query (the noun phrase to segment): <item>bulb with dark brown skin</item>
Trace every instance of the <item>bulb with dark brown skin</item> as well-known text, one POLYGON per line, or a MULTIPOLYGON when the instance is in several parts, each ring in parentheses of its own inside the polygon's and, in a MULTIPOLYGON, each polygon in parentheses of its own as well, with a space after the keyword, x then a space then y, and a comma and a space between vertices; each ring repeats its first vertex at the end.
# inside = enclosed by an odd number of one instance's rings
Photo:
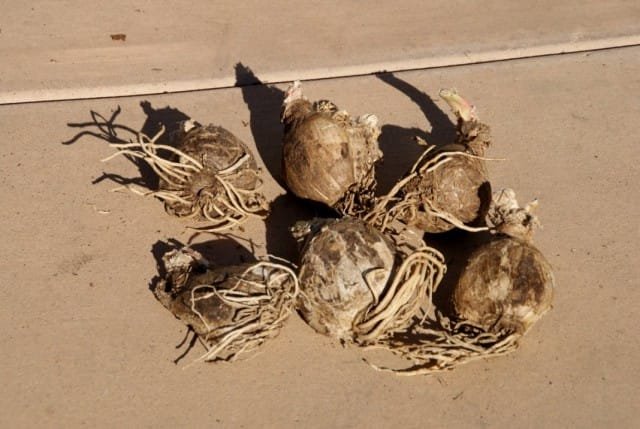
POLYGON ((290 191, 299 197, 326 204, 342 214, 353 215, 366 210, 373 200, 375 184, 375 175, 374 166, 382 157, 377 140, 380 133, 376 117, 372 115, 364 115, 354 119, 349 116, 347 112, 338 110, 334 104, 324 99, 313 104, 303 95, 299 82, 295 82, 287 91, 283 106, 281 120, 284 126, 283 149, 283 173, 285 182, 290 191))
POLYGON ((171 251, 163 256, 164 265, 167 272, 166 278, 161 280, 153 292, 156 297, 174 316, 193 329, 195 333, 204 339, 218 328, 232 325, 237 309, 216 295, 211 293, 211 289, 203 286, 210 285, 222 290, 233 288, 241 288, 241 292, 251 292, 252 284, 245 282, 238 283, 233 277, 242 274, 254 264, 250 263, 226 267, 211 267, 208 261, 197 252, 189 248, 185 248, 175 251, 171 251))
POLYGON ((201 254, 187 247, 166 253, 163 258, 166 274, 153 290, 154 295, 174 316, 193 329, 208 349, 199 361, 234 360, 239 355, 251 352, 270 338, 277 336, 293 308, 298 292, 297 276, 289 266, 266 260, 221 267, 212 267, 201 254))
MULTIPOLYGON (((243 193, 244 204, 254 213, 260 216, 266 215, 268 205, 265 198, 258 190, 261 184, 260 171, 253 155, 245 143, 223 127, 213 125, 195 126, 187 130, 177 144, 176 149, 201 163, 202 169, 192 172, 186 180, 169 183, 161 178, 159 186, 160 190, 178 193, 181 199, 165 201, 165 208, 168 213, 181 217, 191 217, 201 220, 210 220, 205 216, 219 217, 221 212, 225 215, 235 216, 236 207, 228 202, 232 197, 222 181, 243 193)), ((179 155, 174 154, 173 161, 182 162, 179 155)))
POLYGON ((440 212, 452 217, 463 224, 473 225, 484 220, 491 198, 491 188, 485 162, 477 157, 484 157, 491 140, 490 130, 489 126, 479 121, 475 113, 474 107, 452 90, 442 90, 440 95, 451 107, 457 118, 457 136, 455 142, 444 146, 434 151, 417 166, 418 174, 405 185, 400 194, 404 196, 418 194, 420 202, 413 210, 407 212, 399 219, 407 224, 421 229, 426 232, 434 233, 447 232, 456 226, 433 212, 440 212), (428 165, 446 157, 448 161, 436 168, 430 169, 428 165), (461 157, 460 153, 472 155, 461 157), (450 152, 451 156, 443 155, 450 152))
POLYGON ((488 220, 496 234, 495 238, 480 247, 473 252, 454 290, 453 301, 457 316, 481 327, 488 332, 496 333, 503 331, 524 335, 535 322, 551 308, 555 286, 555 282, 551 266, 544 256, 532 243, 532 230, 537 221, 531 212, 533 205, 522 208, 518 207, 513 190, 504 190, 494 194, 494 202, 490 211, 488 220))

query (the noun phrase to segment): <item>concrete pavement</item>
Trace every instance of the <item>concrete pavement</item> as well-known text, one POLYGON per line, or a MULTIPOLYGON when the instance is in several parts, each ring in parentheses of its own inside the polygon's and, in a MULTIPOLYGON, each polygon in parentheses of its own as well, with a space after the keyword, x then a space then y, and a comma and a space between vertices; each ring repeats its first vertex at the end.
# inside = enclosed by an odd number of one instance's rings
POLYGON ((131 1, 117 0, 99 6, 75 0, 37 0, 26 3, 4 2, 0 8, 0 103, 150 94, 227 87, 237 83, 233 68, 237 62, 250 64, 265 82, 284 82, 296 79, 315 79, 473 63, 640 44, 640 4, 635 0, 589 1, 567 1, 541 0, 527 3, 499 0, 472 2, 444 0, 384 2, 380 1, 358 2, 332 1, 292 3, 286 0, 230 2, 131 1))
MULTIPOLYGON (((199 344, 176 365, 186 329, 156 301, 147 286, 157 272, 157 259, 168 240, 207 242, 212 236, 193 236, 184 223, 165 214, 159 201, 112 190, 124 183, 144 183, 139 169, 122 157, 103 164, 99 161, 112 153, 97 122, 112 118, 119 138, 133 138, 128 130, 150 130, 188 117, 225 126, 253 148, 266 175, 265 194, 274 204, 267 222, 251 221, 233 237, 206 244, 218 264, 234 263, 253 252, 294 258, 295 250, 286 228, 296 220, 313 216, 313 210, 286 194, 279 184, 281 132, 278 116, 285 85, 257 85, 176 94, 0 105, 0 127, 3 137, 0 158, 0 230, 4 239, 0 251, 0 333, 1 427, 448 427, 636 427, 640 422, 636 399, 640 393, 636 324, 640 316, 638 222, 640 218, 637 119, 640 115, 640 46, 555 56, 304 82, 310 98, 328 98, 352 113, 376 113, 384 127, 380 141, 386 160, 379 170, 381 187, 388 189, 420 153, 411 139, 417 134, 434 143, 449 140, 453 129, 447 107, 436 97, 439 88, 454 86, 477 105, 479 115, 492 126, 495 138, 488 155, 508 160, 488 164, 494 187, 513 187, 522 201, 539 197, 542 228, 535 241, 554 267, 558 285, 554 307, 527 335, 520 350, 506 357, 472 363, 436 377, 402 378, 374 371, 360 360, 367 355, 318 335, 293 314, 280 335, 252 359, 231 364, 184 366, 203 352, 199 344)), ((136 88, 189 78, 247 82, 265 81, 284 70, 305 72, 298 64, 337 69, 392 59, 426 58, 435 44, 408 43, 404 54, 391 49, 408 34, 417 12, 378 4, 377 20, 389 19, 388 36, 367 52, 371 28, 356 24, 355 6, 321 6, 353 25, 329 23, 318 40, 301 30, 299 47, 285 34, 282 43, 298 52, 347 26, 353 38, 335 37, 348 45, 340 55, 320 50, 317 58, 298 63, 299 54, 278 61, 284 50, 266 47, 279 37, 241 21, 252 37, 246 40, 229 27, 230 43, 245 43, 247 56, 219 55, 220 75, 210 71, 211 58, 183 64, 197 32, 202 42, 218 25, 205 26, 211 12, 202 5, 180 10, 175 3, 116 3, 104 9, 75 9, 75 21, 62 18, 75 2, 43 2, 4 8, 0 36, 0 52, 7 53, 6 36, 22 30, 21 51, 42 59, 59 52, 64 73, 48 72, 43 63, 28 69, 0 62, 2 95, 39 91, 112 88, 118 85, 136 88), (160 45, 172 52, 161 72, 150 72, 144 54, 128 56, 129 72, 123 75, 118 48, 157 52, 160 45), (35 34, 19 27, 33 6, 42 24, 56 23, 55 30, 35 34), (177 23, 171 31, 138 43, 136 34, 148 34, 160 18, 177 23), (102 36, 127 32, 126 47, 102 36), (181 16, 196 20, 198 29, 190 34, 181 16), (89 38, 73 38, 69 28, 89 38)), ((633 36, 638 19, 636 3, 617 1, 580 7, 550 23, 552 4, 541 1, 528 11, 496 1, 515 15, 509 34, 487 26, 488 14, 479 6, 466 6, 480 21, 466 17, 460 32, 447 32, 452 53, 475 48, 471 34, 488 31, 477 43, 489 50, 529 40, 529 45, 569 40, 576 27, 590 35, 633 36)), ((228 23, 253 11, 257 23, 274 22, 300 31, 304 23, 287 20, 283 1, 277 15, 249 2, 220 8, 219 19, 228 23)), ((431 32, 461 2, 432 3, 433 15, 419 15, 431 32)), ((319 9, 301 12, 309 22, 320 22, 319 9)), ((460 256, 448 252, 449 262, 460 256)))

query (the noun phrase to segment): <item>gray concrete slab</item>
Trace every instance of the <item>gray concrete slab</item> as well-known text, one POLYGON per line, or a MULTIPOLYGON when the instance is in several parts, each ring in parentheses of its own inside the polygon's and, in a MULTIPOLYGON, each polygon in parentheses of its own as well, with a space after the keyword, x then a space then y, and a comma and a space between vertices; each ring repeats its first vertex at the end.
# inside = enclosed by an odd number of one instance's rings
MULTIPOLYGON (((513 186, 523 201, 538 196, 543 227, 535 241, 554 266, 558 283, 554 309, 535 326, 518 351, 509 356, 467 365, 436 377, 402 378, 374 371, 361 361, 362 354, 314 333, 295 315, 280 335, 252 359, 231 364, 184 366, 203 351, 198 345, 178 366, 172 363, 185 349, 177 347, 186 331, 153 297, 147 286, 155 274, 159 240, 191 238, 183 223, 164 214, 159 201, 111 191, 122 180, 140 178, 140 170, 123 158, 103 164, 99 160, 112 153, 94 125, 71 127, 68 123, 91 122, 91 110, 109 118, 119 105, 115 123, 137 130, 187 116, 224 125, 255 149, 266 172, 278 177, 281 130, 278 118, 283 86, 261 86, 160 96, 0 106, 0 127, 4 135, 0 164, 0 224, 4 242, 0 248, 0 363, 2 427, 421 427, 636 427, 640 421, 636 398, 640 393, 637 357, 640 353, 636 332, 640 304, 638 256, 639 181, 637 132, 640 47, 600 52, 404 73, 305 83, 311 98, 328 98, 353 113, 375 112, 385 126, 381 141, 387 159, 381 170, 382 185, 389 186, 418 154, 410 137, 417 133, 436 143, 452 135, 446 109, 436 96, 439 87, 455 86, 477 105, 480 116, 493 126, 495 141, 488 155, 509 159, 489 166, 494 187, 513 186), (139 102, 149 100, 145 113, 139 102)), ((222 239, 211 247, 221 263, 234 262, 247 252, 251 238, 257 253, 292 257, 294 250, 285 228, 296 219, 312 216, 310 209, 283 194, 274 177, 266 180, 266 194, 275 204, 268 222, 250 221, 236 243, 222 239)))
POLYGON ((78 1, 37 0, 23 3, 5 1, 0 6, 0 103, 146 94, 233 86, 238 80, 233 68, 240 62, 253 68, 266 83, 365 74, 383 70, 396 71, 594 49, 640 43, 640 5, 634 0, 590 1, 553 1, 517 2, 501 0, 470 2, 445 0, 384 2, 326 1, 322 2, 258 1, 193 1, 134 2, 119 0, 97 4, 78 1))

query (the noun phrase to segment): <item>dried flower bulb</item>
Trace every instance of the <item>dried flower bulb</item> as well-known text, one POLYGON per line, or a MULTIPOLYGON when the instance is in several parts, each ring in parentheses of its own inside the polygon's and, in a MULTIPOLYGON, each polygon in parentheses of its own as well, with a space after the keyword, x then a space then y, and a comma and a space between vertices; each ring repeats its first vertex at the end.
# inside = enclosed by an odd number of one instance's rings
POLYGON ((390 370, 402 375, 429 374, 450 369, 471 361, 510 353, 516 350, 522 337, 551 307, 555 286, 555 282, 551 266, 538 249, 531 243, 532 229, 538 223, 531 211, 537 205, 536 201, 520 209, 512 190, 508 189, 494 193, 487 221, 496 237, 475 250, 471 255, 463 272, 453 291, 452 301, 457 314, 455 320, 450 320, 437 311, 428 318, 410 327, 404 338, 392 338, 387 341, 387 347, 401 356, 412 362, 412 367, 400 370, 390 370))
POLYGON ((221 231, 238 225, 244 222, 250 217, 264 218, 268 212, 268 205, 260 190, 262 182, 255 159, 248 147, 234 135, 222 127, 213 125, 201 126, 187 120, 185 131, 175 147, 155 143, 165 130, 163 129, 152 139, 140 133, 138 143, 110 145, 118 149, 117 153, 106 159, 121 154, 144 159, 160 178, 159 189, 145 194, 154 196, 164 201, 166 211, 175 216, 207 222, 207 226, 198 229, 213 232, 221 231))
POLYGON ((198 252, 189 248, 167 252, 163 257, 166 275, 154 289, 155 296, 174 316, 193 329, 208 350, 199 360, 207 361, 222 360, 233 360, 241 354, 250 352, 270 338, 277 336, 284 322, 291 312, 298 292, 297 276, 287 265, 265 261, 222 267, 214 267, 198 252))
POLYGON ((446 268, 441 253, 424 246, 407 253, 394 244, 393 240, 359 219, 346 217, 338 220, 328 220, 296 224, 294 230, 306 240, 302 253, 299 269, 300 293, 298 301, 298 309, 304 320, 316 331, 348 343, 373 344, 395 330, 405 327, 437 287, 446 268))
POLYGON ((484 161, 485 150, 490 144, 490 128, 478 120, 474 107, 453 90, 445 89, 440 92, 441 97, 450 105, 457 118, 457 137, 455 142, 438 148, 418 139, 418 143, 428 146, 410 170, 391 190, 387 195, 379 199, 374 209, 367 217, 383 229, 387 221, 395 219, 430 233, 445 232, 456 227, 472 231, 487 229, 472 224, 483 221, 491 199, 491 189, 484 161))
POLYGON ((502 330, 524 334, 544 314, 551 308, 555 282, 551 266, 539 250, 533 246, 531 239, 532 229, 537 223, 537 218, 530 212, 535 205, 530 204, 524 208, 519 208, 513 190, 507 189, 494 194, 493 204, 488 217, 494 231, 498 234, 495 239, 477 249, 470 257, 467 265, 455 289, 453 300, 458 317, 471 322, 490 332, 497 332, 502 330))
POLYGON ((312 103, 303 95, 300 82, 296 81, 288 88, 283 105, 281 119, 284 125, 283 154, 283 172, 286 185, 297 196, 331 206, 343 215, 356 215, 369 209, 374 197, 375 179, 374 165, 383 157, 377 142, 380 131, 377 118, 373 115, 364 115, 354 119, 345 111, 340 111, 332 102, 325 100, 312 103))

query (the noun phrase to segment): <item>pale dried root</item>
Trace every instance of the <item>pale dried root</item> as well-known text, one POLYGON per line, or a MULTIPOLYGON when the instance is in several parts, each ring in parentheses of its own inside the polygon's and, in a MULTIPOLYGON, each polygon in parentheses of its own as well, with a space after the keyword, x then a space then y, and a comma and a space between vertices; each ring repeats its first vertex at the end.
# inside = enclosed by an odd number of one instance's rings
POLYGON ((413 325, 407 332, 385 340, 383 344, 376 346, 390 350, 395 354, 412 362, 412 366, 400 369, 379 366, 367 361, 375 370, 391 372, 398 375, 410 376, 417 375, 427 375, 450 370, 456 367, 476 360, 505 355, 515 351, 519 344, 518 342, 522 335, 518 333, 503 331, 495 333, 489 332, 468 322, 462 321, 452 323, 437 311, 435 319, 429 318, 413 325))
POLYGON ((428 215, 442 219, 460 229, 472 232, 487 231, 487 227, 475 227, 467 225, 449 213, 437 207, 434 202, 427 199, 419 192, 401 194, 405 185, 416 178, 434 171, 458 156, 489 161, 501 160, 503 159, 481 157, 467 152, 459 151, 448 151, 439 153, 424 162, 426 156, 434 150, 436 146, 429 146, 415 162, 407 175, 398 182, 394 186, 387 194, 377 200, 373 208, 363 219, 384 232, 392 222, 411 220, 416 214, 417 208, 422 208, 428 215))
POLYGON ((259 197, 255 198, 253 205, 248 203, 249 199, 257 196, 258 187, 251 191, 239 189, 229 182, 220 176, 215 176, 225 191, 225 198, 208 194, 206 199, 200 203, 200 211, 196 210, 195 215, 199 214, 212 224, 205 227, 189 227, 193 229, 203 232, 220 232, 241 224, 251 217, 264 219, 268 210, 266 201, 259 197))
POLYGON ((360 218, 368 214, 375 203, 375 190, 376 184, 375 175, 372 171, 365 176, 363 181, 354 185, 347 191, 342 199, 335 204, 333 208, 343 216, 348 216, 360 218))
POLYGON ((170 146, 156 144, 156 141, 161 137, 165 130, 164 126, 152 139, 142 133, 138 133, 138 142, 122 144, 118 143, 110 144, 110 146, 119 150, 110 156, 101 161, 106 162, 119 155, 124 155, 141 159, 147 163, 157 175, 170 185, 176 187, 184 186, 190 176, 195 172, 201 171, 203 167, 202 164, 193 158, 170 146), (158 154, 158 150, 165 150, 178 155, 184 162, 173 162, 162 157, 158 154))
POLYGON ((236 277, 237 283, 233 288, 219 289, 212 285, 200 285, 191 290, 191 310, 201 320, 209 331, 201 337, 208 351, 194 362, 221 360, 234 361, 241 355, 252 352, 268 339, 277 336, 284 322, 293 310, 294 303, 299 291, 297 276, 289 266, 277 262, 261 261, 253 265, 236 277), (226 326, 214 327, 208 325, 206 318, 196 310, 196 302, 213 297, 219 298, 227 305, 236 309, 236 314, 232 323, 226 326), (249 274, 262 276, 262 281, 249 280, 245 277, 249 274), (242 283, 250 284, 253 292, 246 292, 240 287, 242 283), (211 292, 196 298, 195 292, 203 289, 211 292))
POLYGON ((214 174, 215 179, 221 184, 224 194, 216 195, 204 191, 201 196, 195 195, 189 190, 191 177, 195 174, 203 171, 204 167, 198 160, 171 146, 155 144, 165 131, 164 126, 152 139, 140 132, 136 143, 110 144, 119 151, 101 161, 106 162, 119 155, 123 155, 144 160, 164 182, 162 190, 143 192, 130 188, 136 195, 153 196, 165 202, 165 207, 169 213, 179 217, 188 218, 200 217, 210 222, 208 226, 191 228, 206 232, 220 232, 241 224, 251 217, 265 218, 269 205, 259 193, 263 181, 257 180, 257 185, 252 189, 240 189, 232 183, 238 174, 253 170, 240 170, 243 165, 251 159, 247 152, 230 165, 214 174), (180 162, 167 160, 157 153, 161 150, 167 151, 177 156, 180 162), (174 209, 175 204, 180 206, 180 213, 174 209))
POLYGON ((354 337, 359 345, 377 344, 391 333, 406 327, 424 303, 425 296, 430 306, 433 295, 447 270, 442 254, 433 248, 423 247, 412 252, 407 255, 397 270, 389 286, 381 300, 373 304, 363 316, 363 320, 354 325, 354 337))

